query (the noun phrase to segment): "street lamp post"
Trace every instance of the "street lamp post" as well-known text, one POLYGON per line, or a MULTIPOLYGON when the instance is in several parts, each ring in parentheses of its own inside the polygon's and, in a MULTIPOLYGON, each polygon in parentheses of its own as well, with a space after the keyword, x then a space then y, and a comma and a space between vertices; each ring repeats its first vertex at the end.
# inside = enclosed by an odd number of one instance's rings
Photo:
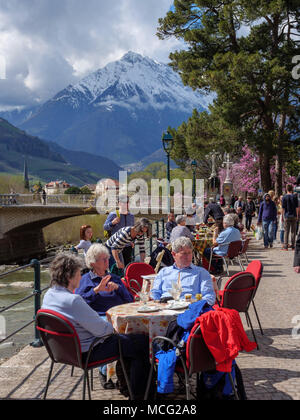
POLYGON ((193 178, 192 191, 192 195, 193 203, 195 203, 196 197, 196 175, 197 163, 194 159, 191 163, 191 167, 193 172, 193 178))
POLYGON ((167 133, 163 133, 162 138, 163 148, 167 155, 167 171, 168 191, 168 206, 167 210, 169 214, 170 210, 170 163, 170 153, 173 147, 174 143, 172 135, 167 131, 167 133))

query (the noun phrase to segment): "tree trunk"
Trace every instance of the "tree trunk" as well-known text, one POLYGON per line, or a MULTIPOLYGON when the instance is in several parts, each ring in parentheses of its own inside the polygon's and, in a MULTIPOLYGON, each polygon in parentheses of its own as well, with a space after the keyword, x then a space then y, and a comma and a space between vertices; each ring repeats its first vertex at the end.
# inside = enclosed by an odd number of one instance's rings
POLYGON ((275 161, 275 194, 277 197, 281 197, 279 196, 282 195, 283 187, 283 183, 282 176, 283 168, 282 155, 281 151, 279 151, 275 161))
POLYGON ((259 153, 260 167, 261 187, 264 193, 269 192, 267 191, 271 190, 272 184, 270 170, 270 158, 265 153, 261 152, 259 153))

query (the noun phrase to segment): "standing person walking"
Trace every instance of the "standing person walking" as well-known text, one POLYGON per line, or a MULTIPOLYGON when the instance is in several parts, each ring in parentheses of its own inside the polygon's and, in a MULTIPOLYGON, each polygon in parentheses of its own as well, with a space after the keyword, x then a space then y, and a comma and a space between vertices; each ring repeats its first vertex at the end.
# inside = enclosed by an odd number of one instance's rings
POLYGON ((263 231, 264 246, 266 250, 270 244, 270 248, 274 247, 273 246, 273 234, 274 230, 273 225, 277 217, 277 211, 275 203, 271 199, 269 193, 264 195, 264 199, 260 206, 257 225, 262 224, 263 231))
POLYGON ((247 232, 248 231, 250 231, 252 221, 252 217, 256 216, 255 215, 255 205, 253 200, 251 197, 247 197, 247 200, 245 206, 245 215, 246 221, 245 223, 247 232))
MULTIPOLYGON (((114 211, 109 213, 105 222, 103 228, 106 233, 105 235, 106 239, 108 239, 122 228, 127 227, 132 227, 135 223, 135 219, 133 214, 129 212, 128 205, 129 199, 126 195, 121 195, 118 202, 119 210, 114 211)), ((122 253, 125 267, 132 261, 133 253, 133 242, 127 245, 127 246, 123 248, 122 253)))
POLYGON ((293 251, 295 249, 296 231, 296 227, 298 215, 298 209, 299 205, 297 195, 293 194, 293 187, 291 184, 287 184, 286 188, 287 194, 284 195, 282 199, 282 204, 284 223, 284 231, 285 229, 284 238, 284 243, 283 250, 288 250, 288 246, 289 234, 291 231, 291 247, 293 251))

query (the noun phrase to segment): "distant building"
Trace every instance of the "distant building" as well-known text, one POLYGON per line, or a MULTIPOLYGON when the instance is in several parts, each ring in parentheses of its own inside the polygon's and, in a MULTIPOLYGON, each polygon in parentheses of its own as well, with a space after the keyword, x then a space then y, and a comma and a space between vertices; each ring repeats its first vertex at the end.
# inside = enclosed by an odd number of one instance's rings
POLYGON ((67 189, 71 187, 72 186, 65 181, 52 181, 48 183, 47 183, 44 188, 46 192, 47 195, 60 194, 64 194, 64 193, 67 189))
POLYGON ((114 192, 117 194, 119 193, 120 185, 119 181, 111 179, 105 179, 98 183, 96 187, 96 193, 97 195, 101 195, 106 194, 110 192, 114 192))

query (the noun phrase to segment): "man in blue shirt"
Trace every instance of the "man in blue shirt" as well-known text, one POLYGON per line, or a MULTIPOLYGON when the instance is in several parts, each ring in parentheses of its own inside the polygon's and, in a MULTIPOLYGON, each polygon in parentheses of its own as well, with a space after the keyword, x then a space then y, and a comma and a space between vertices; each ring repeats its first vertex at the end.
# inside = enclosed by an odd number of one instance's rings
MULTIPOLYGON (((241 235, 239 230, 234 227, 234 219, 231 214, 227 214, 223 220, 223 225, 225 229, 221 232, 217 238, 215 243, 213 245, 213 254, 220 256, 224 256, 227 254, 229 243, 236 241, 241 240, 241 235)), ((212 262, 212 266, 215 274, 220 274, 223 270, 222 263, 222 259, 219 259, 215 262, 213 258, 212 262)), ((206 259, 210 260, 211 248, 206 248, 203 254, 206 259)))
POLYGON ((158 274, 154 282, 151 292, 151 296, 154 300, 158 300, 162 298, 171 296, 170 291, 173 282, 180 284, 181 290, 180 298, 184 298, 184 294, 191 294, 193 299, 198 293, 202 294, 202 298, 210 305, 214 304, 216 298, 211 277, 207 270, 201 267, 196 266, 192 264, 193 252, 193 246, 191 240, 186 237, 181 237, 172 242, 172 252, 175 262, 172 266, 163 268, 158 274))

